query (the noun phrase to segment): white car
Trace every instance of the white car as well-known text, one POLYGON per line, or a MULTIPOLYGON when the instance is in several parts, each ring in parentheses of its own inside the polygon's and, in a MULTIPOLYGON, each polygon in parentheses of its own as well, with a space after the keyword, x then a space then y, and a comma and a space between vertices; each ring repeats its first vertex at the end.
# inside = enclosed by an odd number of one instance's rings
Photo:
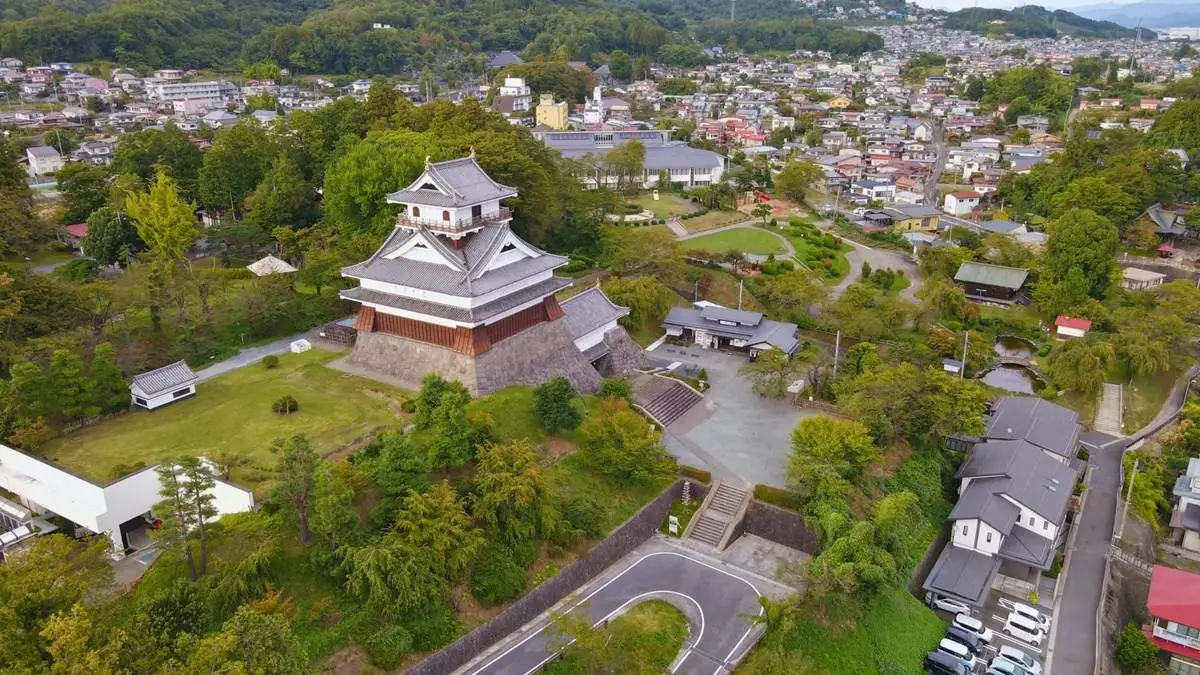
POLYGON ((1002 631, 1011 636, 1024 641, 1034 646, 1040 646, 1045 637, 1045 633, 1040 626, 1031 621, 1027 618, 1014 612, 1009 615, 1002 631))
POLYGON ((1038 625, 1044 632, 1049 632, 1051 624, 1050 618, 1043 614, 1034 607, 1020 603, 1013 603, 1013 613, 1023 617, 1038 625))
POLYGON ((1028 654, 1014 647, 1003 645, 999 649, 995 660, 1006 660, 1015 663, 1023 668, 1030 675, 1042 675, 1042 668, 1041 664, 1028 654))
POLYGON ((963 603, 959 601, 948 598, 937 598, 929 604, 932 608, 948 612, 952 614, 965 614, 969 615, 971 609, 963 603))
POLYGON ((995 658, 988 667, 985 675, 1026 675, 1026 671, 1018 665, 1006 659, 995 658))
POLYGON ((964 613, 960 613, 955 616, 953 620, 954 624, 977 635, 981 641, 988 644, 992 643, 994 636, 993 631, 985 626, 982 621, 969 615, 964 613))

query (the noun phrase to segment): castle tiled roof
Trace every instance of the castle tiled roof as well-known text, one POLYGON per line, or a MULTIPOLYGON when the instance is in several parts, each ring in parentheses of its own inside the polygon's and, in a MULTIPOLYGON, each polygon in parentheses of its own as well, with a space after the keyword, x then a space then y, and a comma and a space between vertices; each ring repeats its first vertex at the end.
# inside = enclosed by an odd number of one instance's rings
POLYGON ((407 203, 454 208, 474 205, 482 202, 516 196, 517 192, 514 188, 497 183, 480 167, 473 156, 428 164, 420 177, 405 189, 387 195, 388 203, 407 203), (422 188, 429 183, 436 189, 422 188))

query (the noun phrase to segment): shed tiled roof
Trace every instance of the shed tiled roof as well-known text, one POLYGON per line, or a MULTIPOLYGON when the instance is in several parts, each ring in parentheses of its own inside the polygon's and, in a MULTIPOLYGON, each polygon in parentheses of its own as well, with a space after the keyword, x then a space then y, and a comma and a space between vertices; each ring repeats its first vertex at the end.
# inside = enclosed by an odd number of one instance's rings
POLYGON ((981 607, 990 593, 992 582, 1002 562, 1000 558, 990 556, 947 543, 922 587, 927 591, 961 600, 973 606, 981 607))
POLYGON ((441 162, 428 164, 420 177, 405 189, 387 195, 388 203, 412 203, 444 207, 462 207, 518 195, 514 188, 497 183, 479 166, 474 156, 441 162), (421 189, 427 183, 432 183, 437 189, 421 189))
POLYGON ((184 361, 180 361, 143 373, 133 376, 131 385, 149 397, 186 384, 190 384, 196 382, 197 376, 184 361))
POLYGON ((1028 276, 1028 270, 968 261, 962 263, 955 276, 955 281, 1007 288, 1017 290, 1021 288, 1028 276))
POLYGON ((595 286, 564 301, 560 305, 564 312, 564 319, 572 338, 576 339, 611 322, 619 319, 629 314, 630 310, 615 304, 603 293, 599 286, 595 286))

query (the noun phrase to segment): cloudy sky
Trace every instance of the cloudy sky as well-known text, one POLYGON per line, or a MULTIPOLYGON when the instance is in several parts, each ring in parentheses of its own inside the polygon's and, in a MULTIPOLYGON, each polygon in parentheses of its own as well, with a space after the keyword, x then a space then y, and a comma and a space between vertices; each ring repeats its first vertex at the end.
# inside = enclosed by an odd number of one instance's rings
MULTIPOLYGON (((975 6, 995 8, 1010 8, 1030 4, 1034 4, 1053 9, 1068 9, 1079 6, 1105 4, 1105 0, 977 0, 926 0, 916 0, 917 4, 924 7, 955 10, 975 6)), ((1128 3, 1116 1, 1110 3, 1116 5, 1128 3)))

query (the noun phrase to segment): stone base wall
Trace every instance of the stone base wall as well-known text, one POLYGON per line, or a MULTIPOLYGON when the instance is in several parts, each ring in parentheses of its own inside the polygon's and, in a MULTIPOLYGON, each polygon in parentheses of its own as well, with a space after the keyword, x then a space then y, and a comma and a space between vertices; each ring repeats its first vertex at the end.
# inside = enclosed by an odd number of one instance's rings
POLYGON ((419 388, 421 379, 427 374, 433 373, 462 382, 473 396, 480 396, 512 384, 541 384, 556 375, 566 376, 581 394, 598 391, 601 376, 584 358, 575 346, 563 321, 543 322, 496 344, 488 351, 474 358, 446 348, 379 332, 359 333, 354 349, 348 359, 351 364, 369 371, 380 372, 413 388, 419 388))
POLYGON ((753 499, 749 504, 742 519, 736 524, 728 541, 733 541, 745 534, 752 534, 785 546, 816 556, 821 550, 821 537, 818 531, 810 527, 800 513, 783 509, 753 499))
POLYGON ((609 346, 610 351, 603 361, 602 375, 609 376, 631 377, 638 369, 649 365, 649 360, 644 350, 634 342, 623 327, 619 326, 604 335, 603 340, 605 344, 609 346))

